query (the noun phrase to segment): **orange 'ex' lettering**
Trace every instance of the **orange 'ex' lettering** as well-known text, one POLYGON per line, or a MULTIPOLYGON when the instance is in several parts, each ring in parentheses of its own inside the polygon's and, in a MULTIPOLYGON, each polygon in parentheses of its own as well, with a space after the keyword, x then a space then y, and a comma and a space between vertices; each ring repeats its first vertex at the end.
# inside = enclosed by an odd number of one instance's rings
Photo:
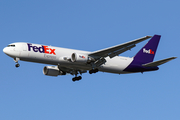
POLYGON ((56 55, 55 50, 55 49, 48 48, 48 46, 43 46, 44 48, 44 53, 51 54, 52 54, 56 55), (49 50, 50 50, 50 51, 49 52, 49 50))

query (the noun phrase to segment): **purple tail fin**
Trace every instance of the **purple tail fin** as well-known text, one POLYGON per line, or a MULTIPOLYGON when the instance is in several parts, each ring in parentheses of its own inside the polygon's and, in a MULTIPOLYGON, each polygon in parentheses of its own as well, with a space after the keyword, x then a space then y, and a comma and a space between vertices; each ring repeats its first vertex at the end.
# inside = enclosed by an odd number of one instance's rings
POLYGON ((136 61, 138 63, 143 64, 148 63, 153 61, 155 55, 159 42, 159 41, 161 37, 160 35, 154 35, 144 47, 134 56, 134 62, 136 61))

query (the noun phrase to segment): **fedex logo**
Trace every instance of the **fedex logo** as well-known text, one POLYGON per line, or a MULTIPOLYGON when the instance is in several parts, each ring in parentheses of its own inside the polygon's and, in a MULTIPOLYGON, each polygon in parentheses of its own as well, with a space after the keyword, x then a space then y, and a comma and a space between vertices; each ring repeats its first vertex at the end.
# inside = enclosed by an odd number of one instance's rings
POLYGON ((48 46, 46 46, 42 45, 41 47, 33 46, 31 45, 33 44, 27 43, 28 47, 28 51, 34 50, 32 51, 37 52, 49 54, 53 54, 56 55, 55 50, 55 49, 48 48, 48 46))
POLYGON ((144 47, 143 49, 143 53, 154 54, 154 51, 150 50, 152 49, 146 50, 144 47))
POLYGON ((86 58, 83 56, 79 55, 80 58, 86 58))

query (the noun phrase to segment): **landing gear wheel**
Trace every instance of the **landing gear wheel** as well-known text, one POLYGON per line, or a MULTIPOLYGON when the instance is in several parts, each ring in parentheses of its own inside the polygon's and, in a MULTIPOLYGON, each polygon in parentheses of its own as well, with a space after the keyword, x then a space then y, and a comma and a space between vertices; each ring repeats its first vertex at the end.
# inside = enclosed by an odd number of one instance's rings
POLYGON ((73 82, 81 80, 82 78, 83 77, 80 76, 72 78, 72 80, 73 82))
POLYGON ((76 81, 75 77, 71 79, 73 80, 71 81, 75 82, 76 81))
POLYGON ((80 76, 79 75, 78 80, 81 80, 83 78, 80 76))
POLYGON ((16 64, 15 66, 17 69, 20 65, 21 64, 16 64))
POLYGON ((89 74, 92 74, 93 73, 91 69, 89 72, 89 74))
POLYGON ((96 73, 100 70, 96 69, 98 68, 94 69, 93 69, 89 71, 89 74, 96 73))

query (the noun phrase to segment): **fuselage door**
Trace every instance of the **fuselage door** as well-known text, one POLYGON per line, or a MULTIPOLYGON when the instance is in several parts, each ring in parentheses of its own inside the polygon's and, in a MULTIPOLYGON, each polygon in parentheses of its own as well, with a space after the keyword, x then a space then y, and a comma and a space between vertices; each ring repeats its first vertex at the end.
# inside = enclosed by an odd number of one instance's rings
POLYGON ((27 44, 23 43, 21 46, 21 58, 26 58, 28 56, 27 49, 27 44))
POLYGON ((22 45, 23 51, 27 51, 27 44, 24 44, 22 45))

